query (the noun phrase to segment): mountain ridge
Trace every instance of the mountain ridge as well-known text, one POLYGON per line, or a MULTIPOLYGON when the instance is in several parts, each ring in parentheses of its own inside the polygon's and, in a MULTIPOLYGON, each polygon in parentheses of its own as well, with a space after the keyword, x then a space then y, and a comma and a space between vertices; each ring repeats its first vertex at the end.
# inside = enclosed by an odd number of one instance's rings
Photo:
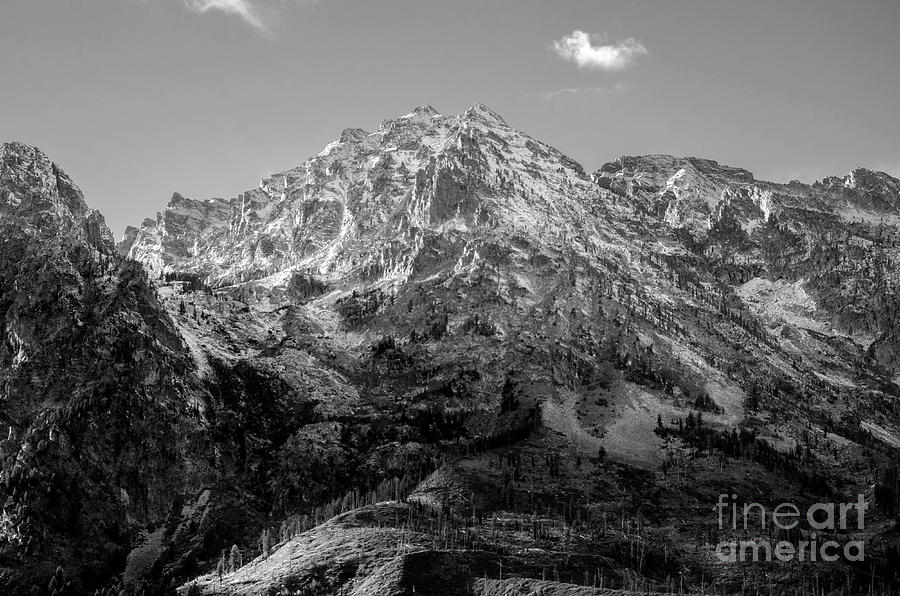
MULTIPOLYGON (((589 174, 572 158, 510 126, 490 108, 477 104, 457 116, 443 116, 428 105, 384 122, 376 132, 348 128, 314 158, 268 177, 234 199, 192 200, 175 192, 168 209, 132 229, 116 248, 71 181, 46 156, 24 146, 4 147, 0 183, 9 233, 0 252, 0 301, 7 340, 1 348, 9 438, 1 444, 0 501, 9 501, 0 520, 0 585, 28 590, 59 565, 84 589, 220 594, 314 590, 372 595, 405 592, 504 594, 528 587, 560 594, 603 577, 614 589, 675 591, 672 578, 684 573, 686 587, 698 592, 711 581, 728 594, 768 587, 768 568, 721 566, 708 547, 714 521, 706 512, 722 491, 806 503, 865 493, 877 506, 863 536, 883 578, 891 574, 897 453, 900 448, 900 217, 894 214, 900 182, 863 169, 811 185, 760 182, 748 171, 697 158, 625 156, 589 174), (56 489, 75 486, 63 519, 35 512, 34 488, 50 477, 67 478, 56 489), (51 387, 50 400, 34 399, 35 378, 51 387), (634 560, 636 544, 654 564, 634 560)), ((831 586, 864 585, 864 572, 844 563, 829 569, 831 586)), ((824 570, 808 565, 795 583, 824 570)))
MULTIPOLYGON (((430 106, 419 107, 398 118, 385 120, 376 132, 368 133, 360 129, 346 129, 337 140, 329 144, 319 155, 296 167, 276 173, 260 181, 259 189, 252 189, 232 199, 186 199, 176 192, 164 211, 157 214, 157 227, 165 218, 165 214, 171 211, 177 218, 179 202, 187 201, 193 211, 206 211, 213 204, 223 209, 219 219, 213 218, 209 221, 213 226, 241 225, 239 221, 225 223, 225 204, 232 210, 232 217, 249 207, 243 202, 251 196, 250 209, 258 211, 264 203, 284 204, 292 190, 287 187, 287 180, 318 159, 328 158, 337 147, 361 143, 365 140, 408 122, 430 125, 437 119, 474 119, 484 125, 508 128, 505 120, 485 105, 477 103, 457 116, 443 116, 430 106)), ((674 168, 674 164, 680 163, 720 183, 714 189, 719 196, 726 185, 742 184, 750 188, 777 189, 798 188, 832 190, 836 185, 849 190, 856 173, 871 173, 862 178, 868 181, 877 180, 886 193, 896 192, 900 185, 896 178, 882 172, 874 172, 865 168, 856 168, 843 177, 827 177, 811 184, 777 183, 758 180, 747 170, 721 165, 713 159, 690 157, 678 157, 662 154, 650 154, 642 156, 624 156, 601 166, 591 177, 595 183, 602 185, 614 184, 626 175, 628 168, 643 164, 647 166, 640 174, 645 177, 654 171, 669 171, 667 178, 684 168, 674 168), (615 171, 616 175, 612 177, 606 175, 615 171)), ((153 249, 142 249, 138 241, 138 251, 145 250, 149 253, 157 253, 155 259, 147 255, 138 258, 158 271, 175 266, 163 263, 165 250, 153 249)), ((558 155, 560 161, 571 166, 577 172, 584 172, 582 165, 552 148, 558 155)), ((706 197, 710 212, 721 196, 706 197)), ((397 150, 388 143, 382 142, 382 155, 397 150)), ((672 223, 678 223, 677 207, 670 204, 672 223)), ((896 205, 882 201, 879 206, 891 209, 896 205)), ((130 250, 134 243, 129 242, 122 246, 130 250)), ((145 230, 153 226, 146 225, 150 220, 145 220, 145 230)), ((158 246, 161 240, 153 239, 158 246)), ((630 180, 632 186, 638 181, 630 180)))

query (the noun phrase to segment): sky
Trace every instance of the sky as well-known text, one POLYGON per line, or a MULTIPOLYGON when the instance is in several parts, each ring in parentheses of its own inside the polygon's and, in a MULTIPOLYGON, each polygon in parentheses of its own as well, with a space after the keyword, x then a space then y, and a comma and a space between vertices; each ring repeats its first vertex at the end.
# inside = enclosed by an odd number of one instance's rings
POLYGON ((374 131, 382 121, 427 103, 446 114, 459 113, 476 101, 489 105, 512 125, 572 156, 590 172, 621 155, 664 153, 705 157, 752 171, 759 179, 810 181, 862 166, 900 175, 900 1, 891 0, 399 0, 1 0, 0 5, 0 142, 16 140, 40 147, 79 183, 90 206, 101 209, 115 235, 162 210, 174 191, 193 198, 230 197, 256 185, 262 176, 299 165, 350 126, 374 131))

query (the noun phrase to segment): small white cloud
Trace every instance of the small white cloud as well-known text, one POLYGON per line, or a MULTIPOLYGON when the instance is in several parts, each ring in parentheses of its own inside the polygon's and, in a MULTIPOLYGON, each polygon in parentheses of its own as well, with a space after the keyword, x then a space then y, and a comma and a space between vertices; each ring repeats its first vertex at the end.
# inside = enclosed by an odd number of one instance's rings
POLYGON ((553 43, 552 48, 556 54, 564 59, 575 63, 580 68, 589 68, 612 71, 624 69, 632 65, 636 57, 648 54, 647 48, 637 40, 630 37, 616 43, 606 44, 599 40, 599 45, 594 45, 589 34, 580 30, 576 30, 553 43))
POLYGON ((257 7, 250 3, 249 0, 184 0, 186 6, 193 11, 200 13, 205 13, 211 11, 219 11, 238 16, 253 27, 262 31, 266 30, 266 26, 258 12, 257 7))
POLYGON ((216 11, 240 17, 245 22, 265 35, 271 34, 273 25, 277 17, 277 9, 279 5, 290 4, 312 4, 317 0, 181 0, 188 9, 201 14, 212 11, 216 11))
POLYGON ((628 82, 618 82, 611 87, 564 88, 546 92, 526 94, 526 97, 535 97, 548 102, 558 98, 580 95, 608 96, 628 91, 633 88, 628 82))

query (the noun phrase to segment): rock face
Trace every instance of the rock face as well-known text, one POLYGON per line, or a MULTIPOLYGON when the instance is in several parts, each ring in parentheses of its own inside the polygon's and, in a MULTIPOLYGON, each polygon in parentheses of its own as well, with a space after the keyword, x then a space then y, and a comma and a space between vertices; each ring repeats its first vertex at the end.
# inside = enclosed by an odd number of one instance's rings
MULTIPOLYGON (((898 304, 894 297, 898 286, 896 234, 900 220, 896 202, 900 192, 897 178, 858 168, 843 178, 827 178, 810 186, 794 182, 787 185, 756 181, 748 172, 693 158, 676 159, 661 155, 639 158, 623 158, 600 169, 594 176, 599 185, 622 191, 640 209, 668 224, 674 232, 687 231, 691 236, 688 247, 714 259, 718 280, 737 288, 739 294, 753 306, 753 291, 770 282, 796 284, 810 295, 809 313, 823 321, 828 331, 854 337, 863 351, 896 335, 898 304)), ((868 353, 896 376, 890 357, 876 350, 868 353)))
POLYGON ((102 216, 86 207, 82 195, 66 174, 35 148, 9 143, 0 150, 0 192, 3 198, 0 241, 0 309, 4 341, 0 353, 4 433, 0 495, 5 503, 0 521, 1 583, 13 592, 26 590, 36 576, 49 579, 57 565, 81 568, 84 577, 107 575, 125 555, 129 533, 167 518, 174 494, 182 493, 187 483, 188 459, 186 445, 196 421, 188 414, 185 388, 189 361, 187 350, 138 264, 119 260, 102 216))
POLYGON ((127 256, 137 236, 139 229, 133 226, 127 226, 120 241, 116 245, 117 253, 121 256, 127 256))
MULTIPOLYGON (((1 269, 5 331, 2 412, 11 429, 3 447, 1 585, 39 585, 60 564, 78 586, 198 594, 328 593, 605 593, 587 586, 656 591, 694 590, 715 582, 717 592, 738 593, 768 588, 769 569, 721 565, 710 552, 711 508, 723 491, 776 503, 850 500, 865 492, 874 512, 864 538, 881 578, 892 573, 900 409, 897 283, 900 181, 865 169, 810 185, 771 183, 710 160, 655 155, 620 158, 589 175, 572 159, 514 128, 479 103, 460 115, 446 117, 427 105, 385 122, 374 132, 348 128, 318 155, 231 199, 193 200, 175 193, 165 211, 126 232, 118 246, 69 180, 38 151, 16 144, 3 149, 1 224, 10 226, 1 269)), ((821 577, 814 564, 776 567, 787 584, 801 590, 805 575, 821 577)), ((825 582, 838 588, 871 580, 840 563, 825 582)))
POLYGON ((496 113, 478 103, 459 116, 443 116, 427 105, 401 117, 385 121, 375 133, 350 128, 318 155, 298 167, 275 174, 232 200, 195 201, 176 194, 155 221, 144 222, 128 254, 158 272, 188 271, 202 275, 211 285, 228 285, 265 277, 288 270, 301 269, 332 277, 360 275, 371 279, 408 276, 418 271, 433 242, 482 228, 537 235, 545 217, 564 207, 570 220, 579 217, 578 195, 591 196, 591 184, 578 165, 555 150, 509 127, 496 113))
POLYGON ((108 253, 112 244, 112 237, 98 211, 87 208, 82 193, 67 175, 38 150, 20 143, 7 143, 0 147, 0 179, 3 183, 3 191, 0 204, 0 222, 8 231, 18 227, 20 234, 35 238, 62 238, 83 242, 103 253, 108 253))

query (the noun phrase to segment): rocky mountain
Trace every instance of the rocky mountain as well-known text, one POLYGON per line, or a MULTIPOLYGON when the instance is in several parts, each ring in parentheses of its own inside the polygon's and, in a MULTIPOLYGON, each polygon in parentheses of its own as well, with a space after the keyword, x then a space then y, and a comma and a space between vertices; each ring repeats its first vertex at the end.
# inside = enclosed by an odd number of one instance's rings
MULTIPOLYGON (((486 106, 448 117, 427 106, 383 123, 375 133, 348 128, 318 155, 231 199, 194 200, 175 193, 164 212, 127 231, 118 246, 66 176, 37 151, 17 144, 4 147, 2 224, 11 228, 1 273, 7 340, 2 412, 9 425, 0 495, 6 501, 1 583, 43 589, 57 565, 76 589, 107 593, 260 594, 604 594, 621 591, 742 593, 781 584, 799 592, 812 583, 853 594, 896 582, 900 371, 897 295, 900 180, 863 169, 812 184, 775 184, 710 160, 656 155, 620 158, 591 174, 560 152, 512 127, 486 106), (867 562, 724 563, 716 556, 716 544, 739 534, 717 526, 713 507, 722 493, 765 504, 854 501, 859 493, 871 504, 865 527, 839 537, 865 543, 867 562), (50 481, 72 502, 64 521, 53 519, 55 492, 35 496, 50 481)), ((794 542, 808 537, 808 528, 783 536, 794 542)), ((741 537, 769 537, 768 530, 752 528, 741 537)))

